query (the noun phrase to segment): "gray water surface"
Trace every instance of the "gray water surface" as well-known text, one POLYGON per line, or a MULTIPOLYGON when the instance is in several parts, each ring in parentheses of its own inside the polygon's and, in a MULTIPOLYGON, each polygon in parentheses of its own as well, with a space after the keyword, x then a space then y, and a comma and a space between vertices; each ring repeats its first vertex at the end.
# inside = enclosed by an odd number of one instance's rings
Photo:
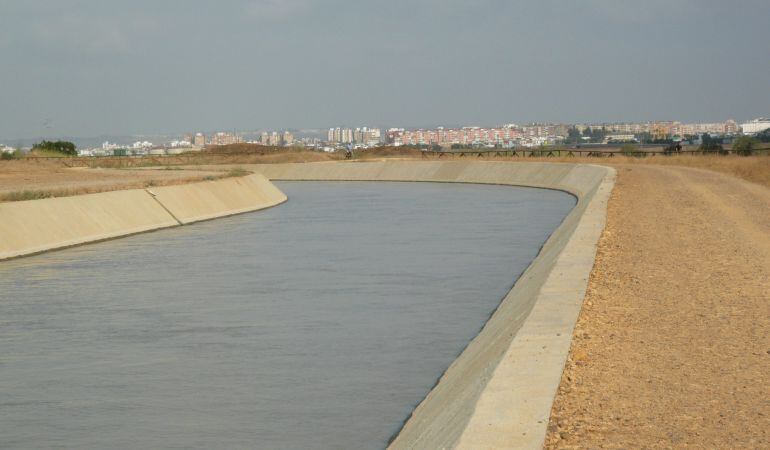
POLYGON ((268 210, 0 263, 0 448, 195 448, 350 449, 382 448, 484 323, 547 238, 574 205, 574 198, 561 192, 513 187, 420 183, 277 183, 291 201, 268 210))

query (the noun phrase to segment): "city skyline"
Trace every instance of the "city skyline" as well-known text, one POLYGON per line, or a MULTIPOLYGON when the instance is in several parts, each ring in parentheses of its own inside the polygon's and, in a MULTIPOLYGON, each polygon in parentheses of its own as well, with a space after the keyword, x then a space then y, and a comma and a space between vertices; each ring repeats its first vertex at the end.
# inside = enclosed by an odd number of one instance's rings
MULTIPOLYGON (((739 123, 732 119, 721 122, 701 123, 685 123, 678 121, 625 122, 605 123, 530 123, 483 126, 443 126, 427 128, 393 127, 379 128, 366 125, 355 127, 332 127, 327 130, 301 130, 293 129, 250 131, 187 132, 182 135, 157 136, 149 140, 146 136, 125 136, 121 138, 91 138, 89 142, 74 142, 82 156, 165 154, 176 154, 188 151, 199 151, 207 147, 237 144, 254 144, 273 147, 287 147, 298 146, 318 150, 331 151, 353 143, 358 150, 382 146, 412 146, 449 148, 479 146, 509 148, 587 144, 660 143, 678 141, 699 141, 703 135, 729 140, 740 135, 755 135, 770 128, 770 119, 758 118, 747 122, 739 123), (94 139, 102 139, 98 143, 94 143, 94 139)), ((18 148, 30 148, 19 144, 14 146, 0 140, 0 151, 11 152, 18 148)))
POLYGON ((730 117, 743 121, 768 115, 770 96, 764 74, 770 70, 770 32, 762 20, 770 14, 770 3, 752 0, 735 3, 683 0, 676 2, 613 2, 591 0, 575 4, 552 2, 457 1, 369 2, 302 0, 237 0, 221 6, 202 1, 109 3, 84 0, 75 2, 9 1, 0 6, 0 55, 7 69, 0 71, 0 138, 4 140, 43 137, 183 133, 190 129, 250 129, 255 122, 267 128, 326 128, 344 123, 399 124, 414 127, 528 121, 566 123, 668 120, 711 122, 730 117))
MULTIPOLYGON (((0 143, 8 144, 21 143, 27 144, 44 139, 58 139, 91 141, 96 140, 131 140, 149 137, 158 137, 174 139, 188 136, 193 137, 197 134, 203 134, 208 138, 219 133, 225 133, 243 136, 255 136, 254 141, 263 141, 262 137, 265 132, 291 133, 298 136, 327 137, 329 132, 335 129, 348 129, 352 132, 358 129, 365 129, 370 128, 381 132, 390 129, 401 129, 411 131, 472 128, 491 129, 514 125, 524 126, 531 125, 579 126, 601 126, 636 125, 663 123, 677 124, 684 126, 708 125, 735 122, 739 127, 754 120, 768 120, 758 116, 750 119, 740 120, 733 118, 722 119, 709 122, 689 122, 675 119, 671 120, 625 121, 540 122, 532 121, 526 121, 516 122, 500 120, 493 123, 482 123, 464 124, 448 123, 424 126, 412 126, 399 123, 375 125, 356 125, 340 124, 330 127, 301 128, 297 127, 259 128, 237 129, 232 127, 218 128, 185 129, 181 131, 168 131, 155 134, 147 133, 125 134, 101 134, 89 136, 76 136, 48 135, 29 137, 17 137, 9 138, 0 136, 0 143)), ((702 129, 698 132, 708 132, 708 130, 702 129)), ((693 134, 688 132, 681 134, 693 134)))

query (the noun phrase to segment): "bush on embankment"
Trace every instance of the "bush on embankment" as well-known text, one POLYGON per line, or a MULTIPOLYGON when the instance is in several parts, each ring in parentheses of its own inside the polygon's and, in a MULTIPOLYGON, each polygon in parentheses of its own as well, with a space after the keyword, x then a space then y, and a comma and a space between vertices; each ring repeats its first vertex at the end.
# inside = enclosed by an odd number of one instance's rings
POLYGON ((48 141, 44 140, 32 146, 31 153, 34 154, 39 154, 45 156, 77 156, 77 151, 74 143, 67 141, 48 141))

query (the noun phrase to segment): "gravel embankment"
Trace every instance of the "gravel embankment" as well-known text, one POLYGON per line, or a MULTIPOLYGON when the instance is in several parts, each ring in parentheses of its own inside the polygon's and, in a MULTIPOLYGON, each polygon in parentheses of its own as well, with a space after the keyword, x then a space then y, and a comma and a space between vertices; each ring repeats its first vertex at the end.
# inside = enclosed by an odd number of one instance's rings
POLYGON ((581 315, 576 328, 570 355, 552 412, 545 448, 770 448, 770 189, 715 172, 679 167, 634 165, 618 167, 618 180, 609 206, 607 227, 603 235, 581 315))

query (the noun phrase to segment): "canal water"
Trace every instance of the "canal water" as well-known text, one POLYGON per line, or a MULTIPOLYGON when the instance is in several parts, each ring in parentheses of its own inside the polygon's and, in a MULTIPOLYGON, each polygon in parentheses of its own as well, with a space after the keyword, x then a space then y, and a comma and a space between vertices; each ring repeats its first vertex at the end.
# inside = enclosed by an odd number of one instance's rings
POLYGON ((273 209, 0 263, 0 448, 175 448, 382 449, 452 361, 473 338, 547 238, 574 205, 574 198, 562 192, 514 187, 428 183, 277 182, 291 200, 273 209))

